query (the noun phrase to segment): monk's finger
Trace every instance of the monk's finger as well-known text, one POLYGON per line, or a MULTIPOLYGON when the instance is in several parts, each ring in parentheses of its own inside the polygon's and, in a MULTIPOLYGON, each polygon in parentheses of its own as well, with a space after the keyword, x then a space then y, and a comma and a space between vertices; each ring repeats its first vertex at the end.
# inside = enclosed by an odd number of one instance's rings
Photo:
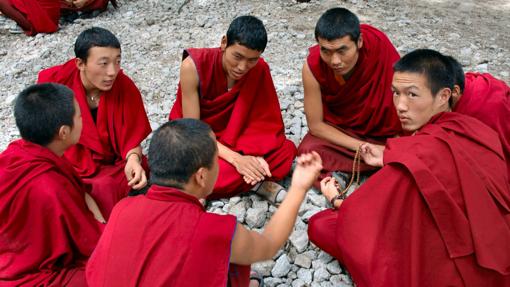
POLYGON ((262 167, 256 158, 253 158, 253 160, 250 160, 248 166, 247 164, 247 169, 252 172, 251 173, 253 178, 258 180, 262 180, 264 179, 264 175, 262 167))
POLYGON ((144 170, 142 170, 141 174, 141 178, 132 188, 136 190, 140 189, 146 186, 148 181, 144 170))
POLYGON ((257 157, 258 161, 259 159, 259 163, 260 163, 264 170, 264 172, 267 177, 271 177, 272 175, 270 171, 269 165, 268 164, 265 159, 261 157, 257 157))

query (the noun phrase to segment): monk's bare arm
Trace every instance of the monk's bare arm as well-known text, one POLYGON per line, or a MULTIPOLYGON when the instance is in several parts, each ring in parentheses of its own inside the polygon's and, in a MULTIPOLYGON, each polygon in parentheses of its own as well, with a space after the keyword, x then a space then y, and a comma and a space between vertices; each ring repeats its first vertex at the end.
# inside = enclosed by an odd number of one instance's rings
POLYGON ((305 60, 302 71, 302 77, 304 89, 304 107, 309 130, 311 134, 332 143, 346 148, 351 150, 355 150, 364 142, 346 134, 323 121, 323 110, 320 86, 310 70, 305 60))
POLYGON ((182 61, 180 69, 180 83, 182 94, 182 110, 184 118, 189 118, 200 119, 200 114, 199 91, 198 93, 199 85, 199 80, 197 71, 194 63, 190 56, 182 61))
POLYGON ((244 226, 238 223, 232 245, 231 262, 239 264, 246 265, 269 259, 275 255, 288 238, 293 229, 300 206, 305 197, 307 191, 316 179, 322 167, 320 156, 314 152, 310 154, 304 154, 297 159, 298 163, 294 172, 291 185, 288 193, 285 199, 273 216, 261 234, 257 232, 247 230, 244 226))

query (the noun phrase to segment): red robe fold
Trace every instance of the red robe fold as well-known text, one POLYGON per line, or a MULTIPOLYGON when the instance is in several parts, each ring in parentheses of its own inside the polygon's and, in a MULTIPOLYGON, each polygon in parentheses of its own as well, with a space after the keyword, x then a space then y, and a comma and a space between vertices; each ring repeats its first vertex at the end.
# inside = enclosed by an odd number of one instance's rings
MULTIPOLYGON (((290 170, 296 151, 294 144, 285 138, 283 122, 278 99, 267 63, 262 59, 228 91, 227 82, 222 63, 222 52, 220 48, 211 48, 195 49, 184 50, 183 58, 190 56, 194 62, 199 76, 199 95, 201 120, 209 124, 216 135, 217 140, 229 148, 244 155, 263 156, 268 163, 273 176, 272 180, 278 181, 287 175, 290 170)), ((241 176, 233 166, 220 158, 220 174, 213 193, 212 197, 220 197, 231 196, 249 190, 250 186, 245 183, 241 176)), ((182 92, 179 84, 176 100, 169 116, 169 120, 182 118, 182 92)))
POLYGON ((66 160, 57 156, 47 148, 22 140, 18 140, 11 143, 0 157, 0 286, 86 286, 84 270, 86 261, 91 254, 102 232, 102 224, 96 221, 86 205, 84 198, 86 187, 66 160))
MULTIPOLYGON (((387 138, 392 137, 401 132, 401 126, 394 107, 391 86, 393 71, 393 64, 400 59, 398 52, 384 33, 369 25, 362 24, 361 29, 363 45, 359 52, 359 57, 353 73, 342 86, 336 79, 334 72, 320 57, 320 46, 316 45, 310 48, 307 63, 313 75, 320 85, 323 108, 323 119, 328 124, 355 138, 374 143, 383 144, 387 138)), ((326 173, 339 170, 346 172, 352 172, 353 152, 347 149, 330 143, 308 133, 303 140, 298 149, 299 154, 315 150, 320 154, 323 160, 323 166, 326 173)), ((376 169, 363 163, 360 170, 371 170, 376 169)))
POLYGON ((478 119, 493 129, 499 134, 499 138, 502 144, 507 166, 508 176, 510 179, 510 87, 504 82, 495 78, 491 74, 465 73, 465 87, 464 92, 457 104, 454 106, 453 111, 468 115, 478 119))
MULTIPOLYGON (((220 287, 227 286, 231 245, 237 222, 233 215, 219 215, 206 212, 198 199, 177 189, 153 185, 147 194, 123 199, 115 208, 95 251, 87 264, 86 274, 88 286, 180 286, 199 287, 203 286, 220 287)), ((249 286, 249 266, 236 266, 237 280, 242 279, 242 286, 249 286)))
POLYGON ((138 89, 130 78, 120 71, 111 90, 102 93, 97 112, 97 123, 94 122, 87 103, 85 90, 80 77, 80 73, 76 66, 75 58, 64 64, 47 69, 40 72, 38 82, 55 82, 65 85, 73 90, 82 112, 83 128, 79 143, 66 151, 65 156, 72 164, 75 169, 85 182, 92 184, 92 195, 96 200, 105 217, 107 219, 114 204, 127 195, 130 189, 124 173, 125 157, 128 151, 138 146, 150 134, 151 128, 144 107, 141 95, 138 89))
POLYGON ((384 167, 370 178, 342 204, 337 212, 327 211, 315 215, 309 222, 310 239, 320 247, 330 251, 346 266, 357 286, 510 286, 510 191, 502 149, 496 133, 476 119, 452 112, 440 114, 413 136, 388 140, 384 156, 384 167), (325 224, 335 229, 329 231, 329 238, 318 237, 327 233, 317 224, 325 224), (331 223, 335 216, 336 224, 331 223))

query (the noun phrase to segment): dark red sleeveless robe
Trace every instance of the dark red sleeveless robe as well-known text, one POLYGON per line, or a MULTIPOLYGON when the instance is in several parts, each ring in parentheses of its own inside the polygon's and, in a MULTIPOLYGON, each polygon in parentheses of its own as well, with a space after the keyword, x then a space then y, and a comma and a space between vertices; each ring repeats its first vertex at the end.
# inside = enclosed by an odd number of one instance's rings
MULTIPOLYGON (((392 137, 401 132, 401 127, 393 104, 391 86, 393 71, 393 64, 400 58, 398 52, 384 33, 369 25, 362 24, 361 29, 363 45, 359 52, 359 57, 353 73, 342 86, 336 79, 334 72, 320 57, 320 46, 316 45, 310 48, 307 63, 313 75, 320 85, 323 108, 323 118, 326 123, 340 130, 350 136, 366 141, 383 145, 387 138, 392 137)), ((314 136, 308 133, 298 147, 298 154, 314 151, 318 152, 323 160, 323 176, 334 171, 352 172, 352 167, 354 152, 314 136)), ((362 163, 361 170, 374 170, 375 168, 362 163)))
POLYGON ((0 156, 0 286, 86 286, 84 269, 86 261, 94 249, 104 226, 96 221, 86 205, 84 197, 87 188, 67 161, 46 148, 24 140, 13 141, 0 156))
MULTIPOLYGON (((211 48, 195 49, 184 50, 183 58, 190 56, 194 61, 199 77, 200 116, 201 120, 209 124, 216 135, 217 140, 229 148, 244 155, 261 156, 268 162, 272 176, 271 180, 277 181, 283 179, 289 172, 296 153, 296 149, 293 143, 285 138, 283 122, 278 99, 267 63, 263 59, 259 59, 258 63, 228 91, 227 86, 227 81, 222 64, 222 53, 220 48, 211 48)), ((220 171, 213 193, 209 198, 216 198, 232 196, 250 190, 250 185, 246 184, 242 177, 232 165, 225 160, 219 159, 220 171)), ((169 116, 170 119, 182 118, 182 92, 179 84, 176 100, 169 116)))
POLYGON ((510 286, 510 192, 503 153, 496 133, 478 120, 461 114, 452 112, 437 115, 415 135, 388 140, 384 154, 384 167, 367 180, 358 190, 345 200, 337 211, 328 210, 315 215, 310 219, 308 232, 312 242, 333 255, 345 265, 357 286, 510 286))
POLYGON ((229 272, 232 277, 231 286, 249 286, 249 267, 229 264, 231 247, 237 222, 234 216, 208 213, 196 198, 177 189, 153 185, 146 195, 125 198, 116 206, 95 251, 87 264, 86 274, 88 286, 151 286, 226 287, 229 279, 229 272))
POLYGON ((103 93, 98 107, 96 124, 94 121, 87 103, 85 90, 80 77, 80 73, 75 64, 76 59, 72 59, 64 64, 47 69, 40 72, 38 82, 55 82, 65 85, 73 90, 82 112, 83 128, 79 143, 66 151, 65 156, 72 164, 84 181, 93 185, 91 194, 97 202, 106 219, 117 201, 125 197, 130 190, 124 173, 125 157, 128 151, 138 146, 150 133, 151 129, 144 107, 141 95, 138 89, 130 78, 120 71, 111 90, 103 93))
POLYGON ((478 119, 493 129, 499 134, 499 138, 502 144, 507 166, 508 176, 510 179, 510 87, 504 82, 495 78, 491 74, 469 73, 465 73, 465 87, 464 92, 456 105, 454 106, 453 111, 468 115, 478 119))

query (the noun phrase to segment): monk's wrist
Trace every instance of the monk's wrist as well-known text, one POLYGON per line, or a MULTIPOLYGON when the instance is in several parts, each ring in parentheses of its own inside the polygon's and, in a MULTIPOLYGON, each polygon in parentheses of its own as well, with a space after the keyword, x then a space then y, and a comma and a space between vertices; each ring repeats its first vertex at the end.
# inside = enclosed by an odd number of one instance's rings
POLYGON ((126 160, 128 161, 132 158, 136 158, 139 164, 142 160, 141 155, 140 155, 136 152, 133 151, 133 152, 128 153, 126 156, 126 160))

